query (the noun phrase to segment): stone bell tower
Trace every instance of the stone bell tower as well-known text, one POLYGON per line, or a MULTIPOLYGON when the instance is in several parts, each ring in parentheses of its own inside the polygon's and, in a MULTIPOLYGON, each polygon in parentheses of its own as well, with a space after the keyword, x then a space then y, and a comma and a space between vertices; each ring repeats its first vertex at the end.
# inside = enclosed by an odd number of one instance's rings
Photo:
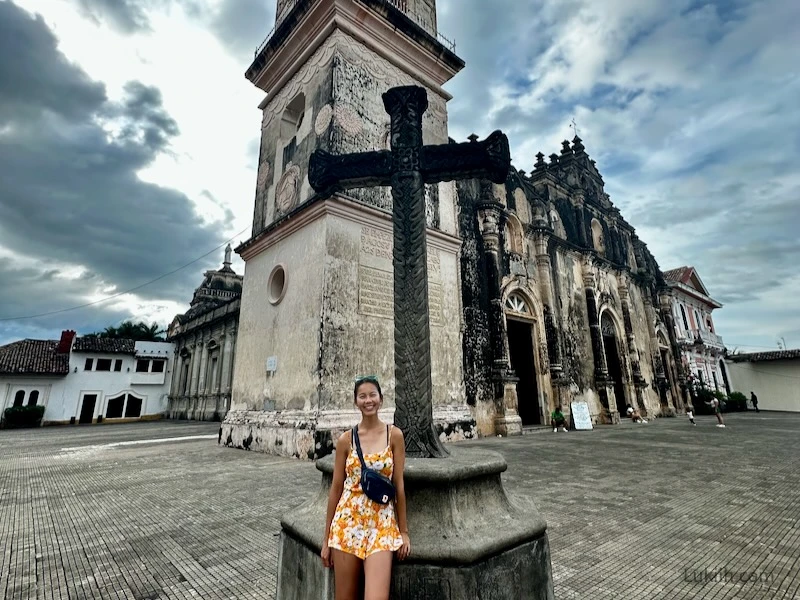
MULTIPOLYGON (((257 50, 245 77, 267 94, 259 107, 263 114, 252 236, 236 250, 246 262, 231 408, 223 424, 222 441, 228 445, 305 458, 316 458, 330 452, 336 436, 358 420, 352 401, 352 383, 357 375, 376 374, 384 384, 386 418, 392 420, 394 376, 391 194, 387 188, 357 189, 327 197, 316 196, 308 181, 309 158, 317 148, 337 155, 389 148, 389 121, 380 96, 391 87, 417 84, 427 90, 429 108, 423 117, 424 144, 448 143, 446 102, 452 97, 441 87, 465 66, 451 43, 437 33, 435 0, 277 0, 276 26, 257 50)), ((448 439, 473 436, 474 420, 466 404, 463 383, 460 297, 455 185, 439 184, 426 187, 429 289, 435 423, 448 439)))

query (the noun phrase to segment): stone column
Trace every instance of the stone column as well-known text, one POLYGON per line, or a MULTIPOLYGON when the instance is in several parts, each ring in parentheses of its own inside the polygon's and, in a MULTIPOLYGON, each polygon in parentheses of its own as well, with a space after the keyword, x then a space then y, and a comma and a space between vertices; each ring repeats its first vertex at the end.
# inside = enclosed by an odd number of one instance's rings
POLYGON ((181 361, 179 352, 183 345, 181 341, 176 343, 171 360, 171 376, 170 389, 168 399, 168 412, 169 418, 174 418, 177 405, 180 397, 180 387, 181 361))
MULTIPOLYGON (((643 391, 647 386, 641 371, 640 358, 632 325, 630 306, 629 285, 627 278, 623 278, 620 282, 619 291, 623 316, 626 338, 627 351, 631 362, 632 372, 632 378, 635 390, 638 407, 644 417, 647 411, 643 391)), ((654 329, 649 324, 647 329, 654 329)))
POLYGON ((590 243, 591 238, 588 234, 586 228, 584 214, 585 195, 581 190, 572 196, 571 200, 576 221, 576 226, 580 245, 583 247, 592 248, 594 243, 590 243))
POLYGON ((206 420, 206 410, 208 397, 207 382, 207 375, 209 358, 208 355, 208 341, 202 341, 202 350, 200 358, 200 365, 198 377, 198 399, 195 417, 197 419, 206 420))
POLYGON ((189 396, 196 396, 198 389, 198 376, 200 361, 200 356, 202 345, 200 342, 196 342, 190 345, 191 350, 190 367, 189 371, 190 377, 190 381, 188 389, 189 391, 189 396))
POLYGON ((495 388, 495 416, 494 420, 495 434, 506 435, 522 434, 522 424, 518 412, 518 400, 516 392, 516 384, 519 380, 511 373, 507 342, 507 328, 504 316, 501 288, 500 235, 499 226, 502 206, 494 201, 479 205, 478 210, 479 228, 483 239, 486 269, 486 287, 489 297, 489 324, 492 335, 491 340, 493 360, 493 377, 495 388))
POLYGON ((585 262, 583 266, 583 279, 587 308, 587 312, 594 362, 595 384, 602 403, 607 414, 603 416, 613 423, 617 414, 616 407, 611 405, 609 401, 609 378, 601 331, 596 295, 596 279, 594 273, 590 270, 592 264, 585 262))
POLYGON ((534 239, 538 280, 538 286, 543 303, 544 316, 545 322, 544 324, 547 344, 549 364, 551 376, 556 380, 561 380, 563 373, 560 332, 553 309, 555 305, 555 298, 552 281, 552 264, 550 255, 548 251, 548 242, 553 230, 548 227, 537 230, 534 239))
POLYGON ((234 334, 226 329, 226 331, 223 337, 222 362, 221 377, 220 375, 221 391, 224 394, 230 394, 232 382, 232 343, 234 334))

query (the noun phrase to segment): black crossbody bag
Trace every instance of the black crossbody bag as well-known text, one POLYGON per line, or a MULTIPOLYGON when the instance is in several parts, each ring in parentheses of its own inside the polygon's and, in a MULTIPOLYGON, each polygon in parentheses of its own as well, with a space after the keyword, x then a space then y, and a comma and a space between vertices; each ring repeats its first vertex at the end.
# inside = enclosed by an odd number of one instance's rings
MULTIPOLYGON (((356 426, 352 431, 352 437, 361 465, 361 486, 366 496, 377 503, 385 505, 392 501, 395 496, 395 488, 391 480, 378 472, 366 466, 363 455, 357 430, 356 426)), ((387 441, 388 439, 388 425, 387 427, 387 441)))

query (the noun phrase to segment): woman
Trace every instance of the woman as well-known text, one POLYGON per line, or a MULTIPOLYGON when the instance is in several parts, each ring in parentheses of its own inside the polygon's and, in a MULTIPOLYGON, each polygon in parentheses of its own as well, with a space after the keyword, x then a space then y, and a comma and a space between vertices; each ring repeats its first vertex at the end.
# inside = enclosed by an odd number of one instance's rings
POLYGON ((398 559, 404 560, 410 553, 403 475, 405 456, 404 436, 401 430, 380 420, 378 412, 383 402, 382 390, 376 376, 357 378, 354 387, 354 401, 363 416, 357 430, 366 465, 392 480, 395 490, 395 500, 385 505, 374 502, 360 489, 361 464, 349 430, 342 434, 336 443, 335 466, 328 504, 325 533, 321 556, 324 566, 335 569, 335 600, 352 600, 360 597, 359 588, 361 569, 364 573, 364 600, 389 600, 393 553, 397 551, 398 559))

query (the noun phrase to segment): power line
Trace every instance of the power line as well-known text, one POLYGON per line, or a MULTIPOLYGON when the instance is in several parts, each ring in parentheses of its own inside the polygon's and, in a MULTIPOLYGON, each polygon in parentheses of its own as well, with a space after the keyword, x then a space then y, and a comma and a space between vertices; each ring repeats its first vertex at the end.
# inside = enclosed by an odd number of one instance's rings
POLYGON ((149 281, 129 289, 98 300, 80 305, 48 312, 32 315, 12 317, 0 317, 0 322, 31 319, 58 314, 92 306, 139 290, 149 285, 174 274, 196 263, 215 252, 241 235, 249 229, 249 226, 236 234, 231 238, 204 254, 178 268, 163 274, 149 281))

